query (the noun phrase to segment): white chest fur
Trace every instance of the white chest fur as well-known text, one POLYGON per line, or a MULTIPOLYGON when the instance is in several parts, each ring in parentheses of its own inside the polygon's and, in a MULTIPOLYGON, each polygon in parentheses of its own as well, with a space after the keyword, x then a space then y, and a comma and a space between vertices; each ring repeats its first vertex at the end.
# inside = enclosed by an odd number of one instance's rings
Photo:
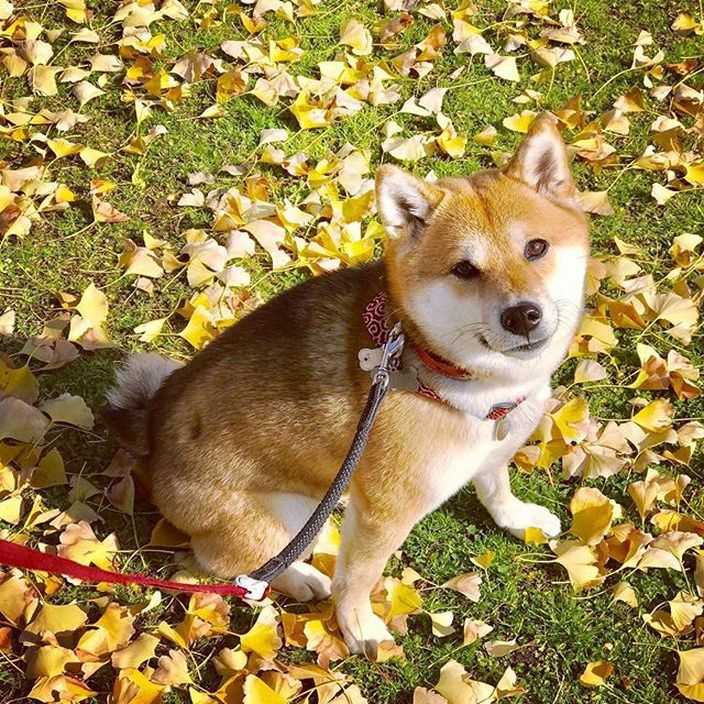
MULTIPOLYGON (((443 442, 427 443, 427 453, 419 447, 418 472, 419 490, 425 492, 428 504, 427 511, 433 510, 482 472, 494 471, 507 463, 530 435, 543 414, 545 402, 550 396, 549 386, 545 385, 530 395, 516 408, 506 416, 507 434, 502 440, 496 438, 496 421, 481 418, 465 412, 463 421, 459 426, 460 432, 447 435, 446 428, 438 431, 444 438, 443 442)), ((432 432, 432 428, 428 427, 426 432, 432 432)))

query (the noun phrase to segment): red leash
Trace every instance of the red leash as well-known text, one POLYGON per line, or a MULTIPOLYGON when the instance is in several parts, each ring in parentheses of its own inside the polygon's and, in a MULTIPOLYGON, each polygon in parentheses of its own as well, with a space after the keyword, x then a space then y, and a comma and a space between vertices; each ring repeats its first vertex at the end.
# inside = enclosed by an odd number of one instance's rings
POLYGON ((126 585, 135 584, 167 590, 191 593, 195 592, 214 593, 224 596, 235 596, 241 598, 250 598, 263 599, 266 593, 254 595, 252 586, 239 583, 221 584, 188 584, 149 577, 141 574, 125 574, 107 571, 99 568, 87 566, 59 556, 47 554, 34 549, 5 540, 0 539, 0 564, 28 570, 33 570, 63 575, 94 583, 103 582, 126 585))

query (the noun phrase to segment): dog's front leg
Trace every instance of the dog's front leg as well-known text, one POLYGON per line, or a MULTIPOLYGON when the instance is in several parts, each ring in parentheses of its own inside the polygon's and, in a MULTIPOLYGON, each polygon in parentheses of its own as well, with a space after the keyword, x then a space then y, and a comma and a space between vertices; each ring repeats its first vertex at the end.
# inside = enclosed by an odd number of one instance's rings
POLYGON ((400 516, 398 511, 385 513, 376 507, 371 507, 353 488, 344 518, 340 552, 337 558, 332 588, 338 622, 348 646, 353 653, 365 653, 373 657, 379 644, 394 639, 383 621, 373 612, 370 601, 370 594, 382 574, 387 561, 392 554, 401 545, 416 521, 409 513, 400 516))
POLYGON ((541 529, 546 536, 550 537, 558 535, 561 531, 560 519, 544 506, 521 501, 511 492, 508 468, 504 466, 497 468, 486 469, 472 479, 476 489, 478 497, 498 526, 506 530, 520 539, 524 539, 526 528, 533 527, 541 529))

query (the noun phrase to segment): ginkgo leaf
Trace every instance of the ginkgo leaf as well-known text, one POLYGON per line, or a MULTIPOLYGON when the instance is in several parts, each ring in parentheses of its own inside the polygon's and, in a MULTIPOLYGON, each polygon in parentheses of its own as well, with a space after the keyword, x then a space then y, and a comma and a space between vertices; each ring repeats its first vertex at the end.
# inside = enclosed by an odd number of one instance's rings
POLYGON ((515 57, 501 56, 497 54, 485 55, 485 65, 498 77, 509 81, 516 82, 520 81, 520 75, 518 71, 517 63, 515 57))
POLYGON ((281 259, 281 247, 286 235, 285 229, 273 222, 268 220, 256 220, 242 226, 242 229, 250 233, 263 249, 269 253, 275 266, 280 265, 281 259))
POLYGON ((613 586, 613 596, 614 600, 623 602, 634 608, 638 607, 638 601, 636 593, 632 586, 627 581, 621 581, 613 586))
POLYGON ((470 558, 471 562, 482 569, 488 570, 494 560, 496 556, 495 551, 487 551, 483 553, 474 557, 470 558))
POLYGON ((525 531, 524 536, 524 543, 527 545, 539 545, 547 543, 549 539, 545 534, 542 529, 532 526, 528 526, 525 531))
POLYGON ((9 438, 23 442, 33 443, 40 442, 49 425, 49 421, 44 414, 34 407, 17 398, 7 397, 0 400, 0 440, 9 438))
POLYGON ((670 426, 672 422, 674 411, 671 403, 665 399, 657 399, 647 404, 644 408, 633 416, 632 420, 646 430, 653 432, 659 431, 670 426))
POLYGON ((72 143, 65 139, 59 138, 57 139, 51 139, 47 140, 47 144, 52 151, 53 151, 57 158, 62 158, 79 152, 83 149, 83 145, 72 143))
POLYGON ((331 118, 327 110, 313 105, 309 100, 310 97, 306 91, 302 90, 288 108, 295 117, 302 129, 309 129, 322 128, 327 126, 331 123, 331 118))
POLYGON ((701 546, 704 542, 704 537, 693 533, 679 531, 675 531, 657 537, 650 545, 651 549, 659 549, 667 551, 674 555, 678 560, 682 560, 685 552, 693 548, 701 546))
POLYGON ((61 455, 56 448, 53 448, 44 455, 32 473, 30 480, 30 485, 34 488, 39 489, 66 484, 68 483, 63 460, 61 455))
POLYGON ((38 648, 29 655, 26 674, 28 678, 46 677, 51 678, 63 674, 65 669, 68 664, 74 664, 80 662, 80 660, 74 651, 62 647, 57 645, 47 645, 38 648))
POLYGON ((134 668, 138 668, 145 662, 155 656, 156 647, 160 642, 159 638, 147 633, 141 633, 136 639, 120 649, 114 651, 111 655, 111 662, 113 667, 117 669, 134 668))
POLYGON ((422 605, 422 597, 413 584, 407 584, 398 579, 386 578, 384 581, 384 587, 386 591, 389 604, 388 618, 415 613, 421 609, 422 605))
POLYGON ((119 510, 131 516, 134 512, 135 486, 134 481, 131 476, 127 476, 112 484, 106 492, 106 496, 112 505, 119 510))
POLYGON ((433 692, 423 687, 415 687, 413 694, 413 700, 412 704, 447 704, 447 700, 442 695, 433 692))
POLYGON ((614 672, 614 668, 612 664, 602 660, 597 660, 599 661, 587 663, 584 672, 580 675, 579 680, 584 686, 591 687, 598 687, 604 685, 606 681, 614 672))
POLYGON ((701 616, 704 609, 704 601, 694 596, 683 590, 678 593, 676 597, 668 602, 673 623, 678 632, 681 632, 690 626, 696 617, 701 616))
POLYGON ((673 196, 677 194, 677 191, 667 188, 661 184, 657 183, 653 183, 651 190, 651 195, 658 205, 665 205, 673 196))
POLYGON ((58 675, 54 677, 42 677, 38 678, 28 695, 29 699, 48 703, 57 701, 56 697, 60 695, 62 701, 79 702, 89 698, 93 698, 97 693, 91 689, 82 682, 74 677, 66 675, 58 675))
POLYGON ((609 200, 608 191, 582 191, 576 196, 580 206, 585 212, 587 212, 599 215, 609 216, 614 214, 614 210, 609 200))
POLYGON ((98 621, 80 637, 77 647, 77 652, 97 657, 105 655, 125 646, 135 632, 134 625, 135 618, 128 609, 112 602, 107 607, 98 621))
POLYGON ((463 645, 468 645, 484 637, 494 630, 492 626, 482 621, 474 619, 467 618, 464 623, 463 630, 463 645))
POLYGON ((56 75, 61 69, 57 67, 42 65, 37 65, 32 68, 29 74, 32 87, 35 93, 42 96, 53 96, 58 94, 58 88, 56 82, 56 75))
POLYGON ((523 133, 527 133, 529 130, 532 123, 538 115, 538 113, 532 110, 525 110, 520 113, 518 113, 506 118, 502 122, 503 126, 512 131, 523 133))
POLYGON ((259 614, 255 623, 248 632, 240 636, 240 646, 243 651, 256 653, 265 659, 270 659, 274 657, 277 651, 282 645, 282 641, 278 634, 279 617, 275 609, 270 606, 265 606, 259 614))
POLYGON ((50 417, 53 423, 65 423, 89 430, 93 428, 94 422, 94 416, 82 397, 64 393, 56 398, 42 402, 38 407, 50 417))
POLYGON ((690 699, 697 701, 704 701, 704 648, 695 648, 685 651, 678 651, 680 663, 676 679, 676 685, 681 694, 690 699))
POLYGON ((8 523, 15 525, 19 523, 22 517, 23 511, 23 498, 19 495, 11 496, 4 499, 0 500, 0 519, 8 523))
POLYGON ((673 531, 661 535, 651 542, 637 564, 638 569, 658 568, 673 569, 677 571, 682 571, 682 561, 685 551, 701 546, 704 542, 704 538, 696 534, 682 531, 673 531))
POLYGON ((164 685, 180 685, 193 683, 188 671, 186 655, 180 650, 171 649, 168 655, 160 656, 158 668, 152 676, 152 682, 164 685))
POLYGON ((214 658, 215 668, 222 677, 229 677, 245 669, 247 664, 247 655, 240 650, 234 650, 230 648, 222 648, 214 658))
POLYGON ((109 223, 124 222, 128 220, 129 216, 121 212, 113 206, 107 201, 99 199, 97 195, 93 194, 91 201, 94 219, 95 223, 109 223))
POLYGON ((386 140, 382 143, 382 150, 388 153, 395 158, 401 161, 416 161, 427 156, 426 147, 426 138, 422 135, 416 135, 410 138, 393 137, 386 140))
POLYGON ((184 649, 188 649, 189 645, 183 635, 182 635, 171 626, 164 621, 160 621, 157 627, 158 633, 178 646, 184 649))
POLYGON ((139 670, 132 668, 125 668, 119 672, 118 677, 114 682, 111 699, 114 704, 161 704, 164 685, 156 684, 149 679, 139 670))
POLYGON ((91 168, 99 167, 103 165, 107 159, 111 156, 110 153, 88 147, 84 147, 79 152, 79 156, 86 165, 91 168))
POLYGON ((18 48, 23 58, 33 65, 47 65, 54 53, 51 44, 37 39, 29 39, 20 43, 18 48))
POLYGON ((509 654, 519 647, 517 644, 516 639, 506 641, 498 640, 490 641, 484 644, 484 648, 491 657, 501 657, 509 654))
MULTIPOLYGON (((16 313, 12 310, 8 310, 1 314, 0 315, 0 334, 5 335, 9 335, 13 333, 15 325, 16 313)), ((0 212, 3 208, 0 208, 0 212)))
POLYGON ((81 315, 92 327, 102 323, 106 320, 108 312, 108 304, 107 297, 92 282, 84 291, 79 302, 75 307, 81 315))
POLYGON ((98 540, 89 524, 84 521, 67 525, 60 537, 60 545, 58 549, 59 555, 75 561, 85 565, 93 564, 102 569, 113 570, 113 556, 119 549, 114 535, 110 535, 102 541, 98 540))
POLYGON ((120 256, 118 261, 119 265, 125 267, 125 273, 156 278, 163 276, 164 271, 157 257, 152 251, 145 247, 138 247, 133 241, 128 239, 125 243, 123 251, 120 256))
POLYGON ((306 648, 315 652, 326 661, 332 662, 345 659, 350 654, 347 646, 340 636, 332 630, 330 624, 326 621, 322 619, 311 619, 306 621, 303 629, 306 642, 305 643, 306 648))
MULTIPOLYGON (((61 605, 43 604, 36 613, 23 634, 42 637, 47 633, 58 635, 64 633, 70 633, 84 625, 87 620, 87 614, 75 603, 61 605)), ((23 636, 24 641, 32 642, 31 637, 23 636)))
POLYGON ((467 704, 473 702, 491 702, 495 697, 495 688, 490 685, 470 679, 465 669, 456 660, 450 660, 441 668, 440 677, 435 689, 446 698, 448 704, 467 704))
POLYGON ((574 376, 574 383, 584 383, 602 380, 603 379, 608 378, 608 372, 602 365, 594 360, 583 359, 579 361, 575 369, 574 376))
POLYGON ((582 442, 586 436, 586 425, 589 415, 589 408, 585 399, 580 396, 569 401, 557 411, 550 414, 550 415, 561 434, 566 444, 582 442))
POLYGON ((704 28, 702 26, 702 22, 694 19, 691 14, 684 12, 680 12, 671 25, 672 30, 686 34, 696 30, 700 34, 704 32, 704 28))
POLYGON ((453 158, 459 158, 464 155, 467 141, 466 135, 459 135, 455 133, 454 128, 448 127, 443 130, 441 134, 437 136, 435 140, 442 152, 453 158))
POLYGON ((286 704, 289 700, 280 695, 259 678, 251 673, 246 677, 243 688, 244 698, 244 704, 286 704))
POLYGON ((501 699, 517 695, 524 694, 526 690, 518 684, 517 675, 509 665, 496 686, 496 695, 497 699, 501 699))
POLYGON ((658 486, 653 482, 637 481, 628 485, 628 492, 633 500, 642 520, 649 513, 658 497, 658 486))
POLYGON ((452 589, 461 593, 466 597, 475 603, 479 601, 481 597, 480 590, 480 586, 482 582, 482 578, 480 574, 472 572, 459 575, 449 580, 441 586, 452 589))
POLYGON ((340 31, 340 44, 350 46, 354 54, 359 56, 371 54, 372 49, 372 40, 371 33, 366 29, 362 23, 355 19, 350 19, 344 23, 340 31))
POLYGON ((621 517, 621 509, 619 505, 601 493, 598 489, 589 487, 581 487, 575 493, 570 502, 570 510, 573 516, 573 522, 569 532, 576 536, 588 545, 596 545, 601 542, 611 526, 612 521, 621 517))
POLYGON ((455 629, 451 626, 455 615, 450 611, 446 611, 444 612, 438 612, 429 614, 431 619, 431 629, 434 636, 441 637, 445 637, 455 632, 455 629))
POLYGON ((576 541, 558 541, 550 546, 556 555, 555 562, 566 568, 571 584, 576 592, 599 584, 601 580, 599 569, 596 563, 596 557, 592 547, 583 545, 576 541))

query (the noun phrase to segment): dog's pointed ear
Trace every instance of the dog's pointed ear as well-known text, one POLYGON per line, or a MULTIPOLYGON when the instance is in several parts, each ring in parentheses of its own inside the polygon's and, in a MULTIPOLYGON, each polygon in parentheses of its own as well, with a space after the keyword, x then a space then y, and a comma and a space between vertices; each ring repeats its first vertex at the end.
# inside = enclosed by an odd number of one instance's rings
POLYGON ((570 200, 574 198, 576 191, 570 168, 565 144, 556 126, 556 119, 547 112, 535 120, 515 155, 511 158, 504 170, 507 175, 523 181, 539 193, 562 200, 570 200))
POLYGON ((420 234, 430 216, 445 195, 441 189, 401 169, 391 165, 383 165, 376 172, 376 190, 377 208, 384 226, 389 235, 396 238, 407 235, 416 236, 420 234))

